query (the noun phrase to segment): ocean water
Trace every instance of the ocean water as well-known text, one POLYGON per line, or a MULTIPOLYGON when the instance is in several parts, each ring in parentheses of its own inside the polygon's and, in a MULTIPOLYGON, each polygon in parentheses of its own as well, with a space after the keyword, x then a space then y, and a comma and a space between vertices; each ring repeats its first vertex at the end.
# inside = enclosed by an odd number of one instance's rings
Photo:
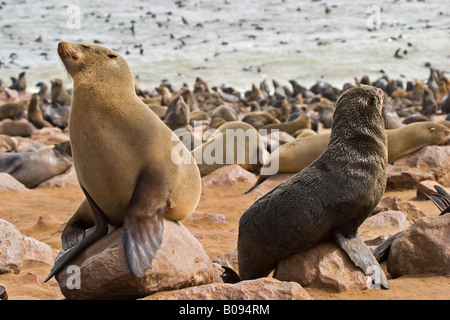
POLYGON ((177 88, 186 82, 191 88, 196 77, 202 77, 210 86, 226 84, 244 92, 264 80, 286 84, 293 78, 305 86, 312 86, 318 79, 323 79, 338 87, 366 74, 373 80, 381 76, 383 70, 388 76, 406 81, 416 79, 427 80, 429 72, 426 63, 441 70, 450 71, 450 13, 448 0, 422 1, 389 0, 373 1, 328 0, 324 1, 264 0, 187 0, 57 1, 5 0, 0 3, 0 78, 8 84, 10 77, 26 70, 29 90, 34 91, 36 82, 60 78, 70 87, 70 80, 56 52, 58 41, 81 42, 97 42, 115 50, 126 58, 134 75, 139 77, 139 84, 142 89, 153 89, 165 78, 177 88), (395 58, 394 53, 399 49, 403 58, 395 58))

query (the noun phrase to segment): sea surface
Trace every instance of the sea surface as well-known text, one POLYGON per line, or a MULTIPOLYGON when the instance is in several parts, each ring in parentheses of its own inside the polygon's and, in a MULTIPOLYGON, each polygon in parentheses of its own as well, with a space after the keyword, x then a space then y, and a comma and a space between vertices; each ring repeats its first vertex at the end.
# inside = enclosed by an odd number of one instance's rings
POLYGON ((0 4, 0 78, 9 85, 11 76, 16 77, 21 71, 26 71, 29 91, 36 91, 35 84, 40 81, 49 83, 51 79, 60 78, 71 88, 70 79, 57 55, 58 41, 81 42, 96 42, 115 50, 126 58, 142 89, 152 90, 165 78, 177 88, 186 82, 192 89, 196 77, 201 77, 211 86, 228 85, 244 91, 266 79, 270 85, 273 79, 286 85, 291 78, 308 87, 321 78, 338 87, 367 75, 373 80, 383 75, 407 81, 416 79, 427 80, 430 65, 440 70, 450 71, 450 8, 448 0, 412 1, 399 0, 365 1, 335 0, 319 1, 269 0, 186 0, 58 1, 4 0, 0 4), (397 49, 400 57, 393 57, 397 49))

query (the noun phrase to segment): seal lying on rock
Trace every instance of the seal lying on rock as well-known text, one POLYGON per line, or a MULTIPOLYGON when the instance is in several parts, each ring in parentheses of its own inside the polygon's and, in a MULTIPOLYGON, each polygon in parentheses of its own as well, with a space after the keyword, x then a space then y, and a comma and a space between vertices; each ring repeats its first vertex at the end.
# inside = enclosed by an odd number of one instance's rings
POLYGON ((367 86, 350 89, 343 93, 337 101, 330 141, 324 153, 309 166, 259 199, 243 213, 239 223, 238 250, 239 276, 243 280, 267 276, 275 267, 278 261, 298 252, 312 247, 320 243, 334 239, 364 273, 371 276, 375 284, 387 288, 391 287, 375 258, 359 236, 357 231, 362 222, 371 214, 383 195, 387 179, 387 140, 382 115, 383 95, 382 90, 367 86))
POLYGON ((73 98, 69 117, 70 137, 74 164, 78 179, 87 199, 68 222, 62 234, 62 253, 56 260, 55 265, 47 280, 60 270, 75 256, 107 233, 108 229, 107 224, 124 227, 124 247, 129 267, 136 277, 143 277, 146 269, 151 269, 153 260, 161 243, 163 234, 163 218, 174 220, 182 220, 191 214, 199 201, 201 190, 201 180, 198 168, 193 159, 178 138, 173 139, 173 132, 139 98, 135 92, 133 76, 126 61, 114 51, 94 44, 59 42, 58 53, 74 83, 73 98), (183 149, 185 155, 190 157, 188 163, 172 155, 172 151, 175 147, 183 149))
POLYGON ((71 149, 69 141, 68 141, 57 144, 54 148, 48 150, 48 147, 41 151, 31 152, 9 153, 0 153, 0 172, 5 172, 9 174, 28 188, 34 188, 43 182, 55 176, 62 174, 72 166, 71 149))
MULTIPOLYGON (((444 125, 434 122, 429 121, 423 122, 412 123, 397 129, 386 130, 388 141, 388 163, 392 163, 402 157, 418 150, 425 146, 432 145, 448 145, 450 142, 450 129, 444 125)), ((316 135, 289 142, 281 146, 271 154, 262 167, 265 168, 272 166, 271 161, 276 160, 278 164, 278 173, 299 172, 309 165, 320 156, 325 149, 329 141, 330 136, 329 132, 316 135)), ((246 193, 251 191, 266 180, 270 176, 266 175, 260 175, 256 183, 246 193)))

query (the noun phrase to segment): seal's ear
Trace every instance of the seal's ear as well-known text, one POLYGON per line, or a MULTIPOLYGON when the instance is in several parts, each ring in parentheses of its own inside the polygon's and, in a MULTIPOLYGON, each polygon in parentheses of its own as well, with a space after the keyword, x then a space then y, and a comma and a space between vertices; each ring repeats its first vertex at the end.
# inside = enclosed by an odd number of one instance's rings
POLYGON ((432 132, 436 130, 436 128, 434 127, 432 127, 428 129, 430 130, 428 131, 432 132))

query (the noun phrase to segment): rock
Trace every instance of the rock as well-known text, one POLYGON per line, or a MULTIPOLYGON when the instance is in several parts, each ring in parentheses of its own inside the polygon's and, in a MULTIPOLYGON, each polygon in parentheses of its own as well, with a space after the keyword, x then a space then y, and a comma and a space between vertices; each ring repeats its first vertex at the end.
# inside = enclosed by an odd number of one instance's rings
MULTIPOLYGON (((437 181, 446 187, 450 187, 450 146, 426 146, 415 152, 401 158, 393 163, 393 166, 389 165, 388 182, 388 186, 394 182, 391 181, 398 179, 399 174, 405 178, 414 176, 414 183, 409 188, 418 186, 418 182, 425 180, 435 180, 437 181), (393 179, 395 175, 397 178, 393 179), (403 174, 400 173, 404 170, 403 174)), ((408 188, 407 185, 402 184, 402 187, 408 188)), ((393 183, 398 185, 398 180, 393 183)))
POLYGON ((408 221, 413 222, 418 219, 423 217, 427 215, 423 211, 419 209, 415 203, 410 201, 405 201, 397 196, 392 197, 386 197, 381 200, 374 211, 374 214, 378 212, 394 210, 396 211, 400 211, 406 215, 408 221))
POLYGON ((145 300, 312 300, 311 296, 297 283, 280 281, 276 279, 266 277, 253 280, 242 281, 235 284, 217 283, 203 285, 170 292, 162 292, 146 297, 145 300))
POLYGON ((23 258, 25 260, 31 260, 38 261, 46 263, 51 266, 53 266, 54 262, 53 252, 52 248, 48 245, 31 237, 23 236, 23 243, 25 250, 23 258))
POLYGON ((256 178, 254 174, 244 169, 238 165, 228 165, 214 171, 206 176, 202 178, 202 185, 206 187, 207 186, 212 184, 214 185, 229 184, 233 184, 239 181, 244 181, 253 184, 256 182, 256 178))
POLYGON ((128 266, 123 246, 123 228, 118 229, 96 242, 75 258, 62 271, 57 274, 56 278, 60 286, 61 291, 67 299, 133 299, 147 296, 160 291, 175 290, 191 286, 196 286, 211 283, 214 277, 214 268, 211 261, 200 244, 188 230, 180 223, 165 219, 163 241, 153 261, 151 270, 146 270, 144 278, 139 278, 133 275, 128 266), (75 266, 79 266, 79 273, 74 272, 78 270, 75 266))
POLYGON ((443 275, 450 275, 450 214, 436 217, 425 217, 420 219, 412 226, 397 237, 391 245, 390 252, 387 262, 387 271, 395 278, 404 275, 412 274, 435 273, 443 275))
MULTIPOLYGON (((443 188, 443 189, 447 189, 446 188, 437 182, 433 180, 426 180, 420 182, 418 187, 417 190, 417 196, 423 196, 427 198, 426 196, 428 195, 428 196, 432 194, 437 193, 435 186, 437 185, 443 188)), ((449 189, 446 191, 450 193, 450 189, 449 189)))
POLYGON ((423 170, 415 168, 396 166, 389 164, 388 166, 387 189, 410 189, 417 188, 420 182, 424 180, 431 180, 435 179, 432 173, 428 172, 424 172, 423 170))
POLYGON ((295 175, 295 173, 279 173, 269 177, 249 194, 250 196, 256 200, 258 199, 276 187, 283 182, 295 175))
POLYGON ((366 276, 359 268, 355 266, 346 253, 338 245, 333 242, 326 242, 318 245, 308 250, 306 250, 279 261, 273 277, 283 281, 294 281, 305 287, 318 287, 340 292, 352 289, 357 289, 361 290, 370 288, 372 282, 370 276, 366 276))
POLYGON ((237 250, 233 250, 222 255, 213 260, 213 262, 219 264, 220 266, 224 266, 232 269, 236 271, 238 270, 238 259, 237 250))
POLYGON ((50 246, 33 238, 27 236, 23 236, 17 228, 12 224, 5 220, 0 219, 0 273, 6 273, 8 272, 19 273, 25 260, 31 260, 40 261, 52 266, 54 261, 54 256, 53 251, 50 246))
POLYGON ((18 274, 21 270, 23 261, 23 257, 25 253, 25 248, 23 244, 23 237, 19 230, 12 224, 6 220, 0 219, 0 273, 7 273, 12 272, 18 274))
POLYGON ((370 217, 365 220, 360 227, 365 228, 373 229, 378 228, 390 228, 402 230, 408 228, 409 224, 406 217, 404 213, 400 211, 384 211, 370 217))
POLYGON ((29 190, 27 187, 18 181, 8 173, 4 172, 0 173, 0 192, 5 192, 9 190, 12 190, 20 192, 28 192, 29 190))
POLYGON ((224 224, 226 223, 226 219, 225 215, 216 213, 203 213, 196 211, 195 211, 185 220, 192 223, 197 224, 215 224, 213 225, 220 224, 224 224))
POLYGON ((52 145, 60 143, 69 140, 69 136, 68 135, 63 133, 61 129, 56 127, 50 128, 46 127, 48 128, 44 128, 37 130, 35 130, 31 135, 31 139, 32 139, 38 142, 43 143, 47 145, 52 145))

